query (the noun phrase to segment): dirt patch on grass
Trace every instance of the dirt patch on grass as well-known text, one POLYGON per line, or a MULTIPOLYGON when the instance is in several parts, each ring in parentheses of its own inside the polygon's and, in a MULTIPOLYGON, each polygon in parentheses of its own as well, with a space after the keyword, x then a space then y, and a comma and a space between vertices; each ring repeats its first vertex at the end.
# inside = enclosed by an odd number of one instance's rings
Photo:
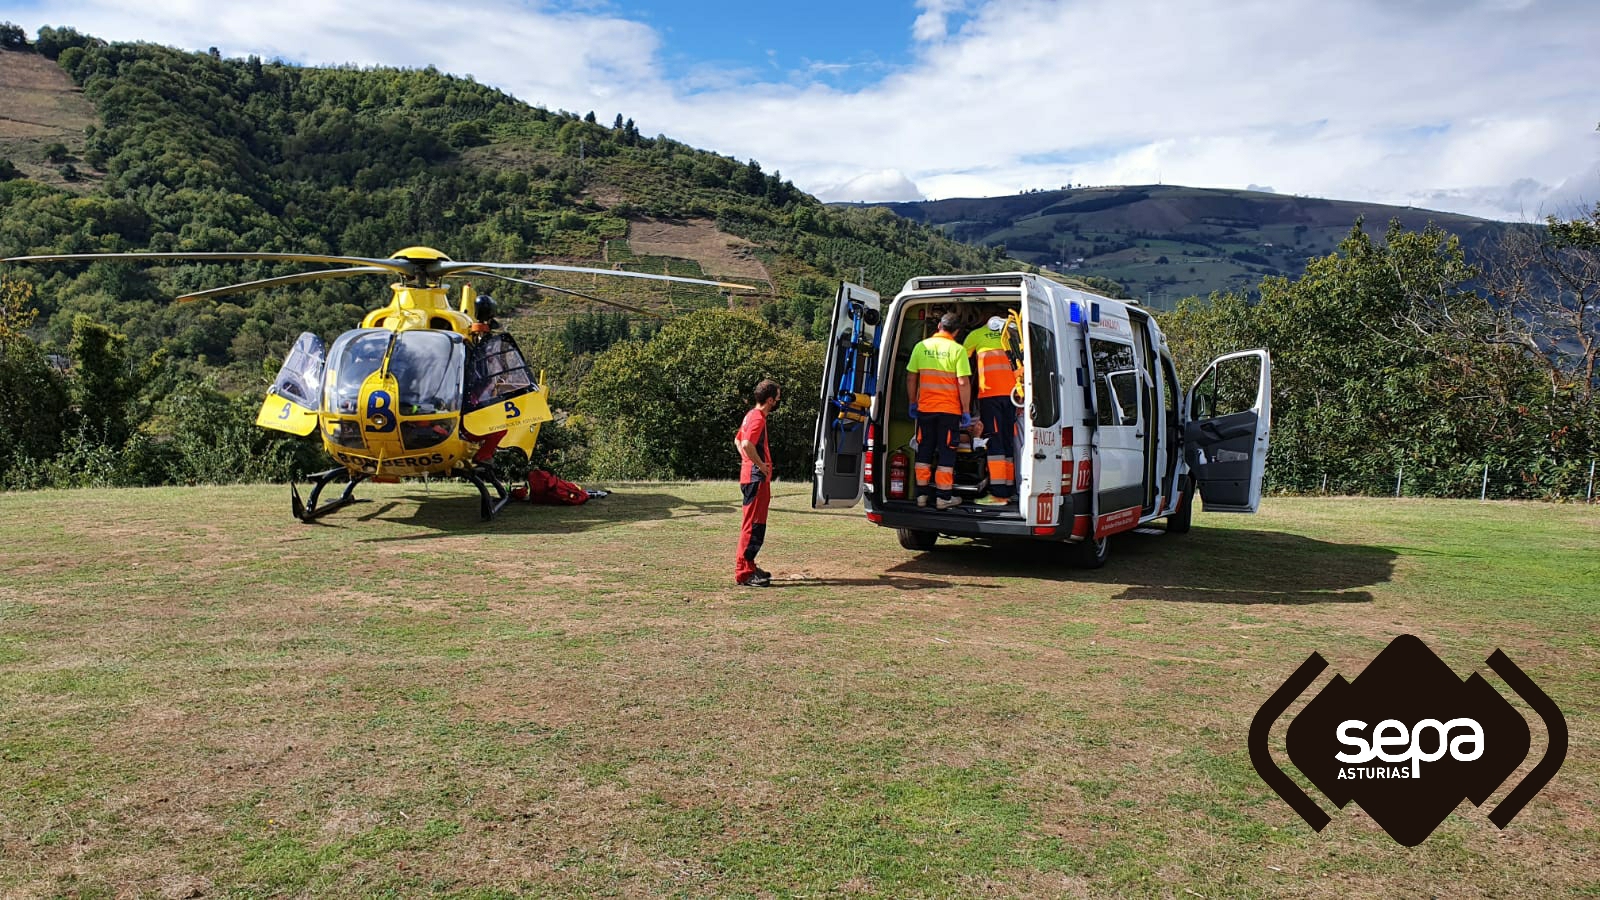
POLYGON ((28 178, 76 190, 84 188, 85 181, 69 183, 61 176, 58 165, 48 163, 43 149, 54 142, 64 144, 81 174, 88 175, 87 168, 76 156, 84 150, 84 127, 98 122, 93 106, 65 72, 53 62, 32 52, 0 51, 0 156, 9 157, 28 178))
POLYGON ((753 252, 756 245, 742 238, 721 232, 710 219, 671 220, 640 219, 630 222, 628 241, 633 254, 665 256, 695 259, 707 273, 770 289, 772 282, 770 273, 753 252))

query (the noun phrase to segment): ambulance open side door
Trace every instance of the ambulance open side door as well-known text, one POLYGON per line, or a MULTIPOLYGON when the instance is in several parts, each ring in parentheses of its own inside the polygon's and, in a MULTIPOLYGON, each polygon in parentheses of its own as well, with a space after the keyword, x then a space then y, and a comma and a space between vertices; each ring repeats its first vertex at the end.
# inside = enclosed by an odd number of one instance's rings
POLYGON ((876 293, 851 283, 841 283, 831 321, 829 345, 821 387, 821 406, 814 433, 813 508, 846 508, 855 506, 861 499, 867 455, 866 437, 872 404, 877 392, 878 345, 882 313, 881 297, 876 293))
POLYGON ((1034 287, 1025 279, 1019 312, 1022 326, 1024 357, 1023 378, 1025 406, 1017 411, 1019 439, 1015 446, 1016 488, 1020 512, 1031 528, 1050 529, 1072 525, 1070 505, 1066 500, 1071 491, 1070 477, 1063 479, 1062 457, 1071 450, 1063 445, 1061 420, 1064 412, 1061 395, 1058 328, 1051 295, 1034 287))
POLYGON ((1189 392, 1186 411, 1188 420, 1184 429, 1186 457, 1206 511, 1255 513, 1259 506, 1269 442, 1271 385, 1270 356, 1265 349, 1231 353, 1215 359, 1189 392))

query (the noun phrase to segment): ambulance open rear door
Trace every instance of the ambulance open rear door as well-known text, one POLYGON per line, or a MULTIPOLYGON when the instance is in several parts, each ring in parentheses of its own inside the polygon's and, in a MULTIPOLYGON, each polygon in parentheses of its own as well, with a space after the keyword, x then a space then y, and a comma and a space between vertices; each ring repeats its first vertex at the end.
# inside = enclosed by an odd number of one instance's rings
POLYGON ((866 440, 872 403, 877 391, 878 341, 882 315, 880 295, 857 285, 842 283, 832 316, 828 351, 821 387, 821 406, 814 434, 813 508, 846 508, 855 506, 861 499, 868 448, 866 440))

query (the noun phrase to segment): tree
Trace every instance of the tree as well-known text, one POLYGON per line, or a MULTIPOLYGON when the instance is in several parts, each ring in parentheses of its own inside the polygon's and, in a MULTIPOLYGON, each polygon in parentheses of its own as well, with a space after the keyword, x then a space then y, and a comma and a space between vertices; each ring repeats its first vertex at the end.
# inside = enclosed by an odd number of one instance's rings
POLYGON ((68 420, 69 401, 63 380, 40 349, 26 334, 38 311, 32 307, 32 288, 28 283, 8 278, 0 278, 0 474, 18 462, 44 460, 57 451, 68 420))
POLYGON ((762 378, 773 378, 783 387, 783 405, 773 417, 769 439, 779 474, 791 478, 806 478, 822 365, 822 349, 747 313, 705 309, 669 322, 650 341, 621 343, 599 356, 580 390, 578 408, 586 419, 601 424, 592 471, 606 477, 668 474, 686 477, 728 477, 736 461, 730 444, 734 429, 752 402, 750 392, 762 378), (617 471, 617 462, 650 467, 655 471, 617 471))
POLYGON ((0 182, 14 180, 22 177, 22 174, 9 158, 0 157, 0 182))
POLYGON ((1549 219, 1543 234, 1527 229, 1509 229, 1489 256, 1486 278, 1489 291, 1511 315, 1508 331, 1545 365, 1553 392, 1570 389, 1585 407, 1593 401, 1600 364, 1600 205, 1589 216, 1570 220, 1549 219))
POLYGON ((73 319, 70 353, 75 363, 73 399, 86 426, 101 442, 111 446, 120 446, 129 436, 129 403, 139 393, 129 373, 126 351, 126 337, 80 313, 73 319))
POLYGON ((0 24, 0 47, 9 50, 26 50, 29 45, 25 30, 14 23, 7 21, 0 24))
POLYGON ((1504 317, 1469 287, 1479 273, 1466 263, 1458 241, 1435 227, 1411 233, 1392 223, 1382 246, 1366 235, 1358 222, 1333 255, 1312 260, 1300 280, 1269 276, 1260 283, 1260 303, 1254 306, 1235 294, 1215 297, 1209 306, 1188 300, 1162 319, 1176 356, 1192 375, 1213 356, 1232 349, 1266 345, 1273 357, 1274 415, 1271 478, 1278 487, 1316 488, 1325 474, 1343 489, 1376 490, 1403 464, 1426 480, 1412 483, 1421 491, 1454 494, 1465 491, 1485 461, 1509 459, 1531 468, 1543 461, 1562 464, 1581 437, 1565 438, 1574 422, 1540 392, 1536 365, 1523 348, 1507 341, 1504 317))
POLYGON ((44 26, 38 30, 35 48, 42 55, 54 61, 68 48, 85 46, 95 40, 69 27, 56 28, 44 26))
POLYGON ((69 156, 68 148, 62 143, 57 142, 46 145, 43 149, 44 154, 47 161, 53 164, 59 164, 65 162, 69 156))

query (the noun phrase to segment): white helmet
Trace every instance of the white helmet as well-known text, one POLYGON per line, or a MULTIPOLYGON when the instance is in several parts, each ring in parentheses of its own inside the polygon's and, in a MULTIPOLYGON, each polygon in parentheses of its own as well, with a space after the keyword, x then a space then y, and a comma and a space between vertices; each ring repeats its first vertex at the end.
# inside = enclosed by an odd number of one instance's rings
POLYGON ((987 325, 988 329, 993 332, 1000 332, 1004 328, 1005 320, 998 316, 994 316, 988 319, 987 325))

